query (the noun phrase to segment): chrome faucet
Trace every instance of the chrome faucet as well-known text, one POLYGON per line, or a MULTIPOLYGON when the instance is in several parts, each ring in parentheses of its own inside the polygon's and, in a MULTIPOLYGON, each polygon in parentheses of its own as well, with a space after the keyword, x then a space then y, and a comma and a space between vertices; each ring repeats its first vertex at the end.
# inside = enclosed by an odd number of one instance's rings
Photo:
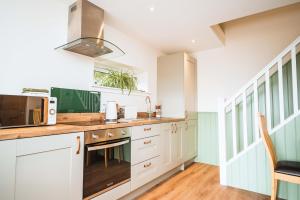
POLYGON ((147 107, 148 118, 151 118, 152 114, 151 109, 151 101, 150 96, 146 96, 146 99, 145 99, 147 107))

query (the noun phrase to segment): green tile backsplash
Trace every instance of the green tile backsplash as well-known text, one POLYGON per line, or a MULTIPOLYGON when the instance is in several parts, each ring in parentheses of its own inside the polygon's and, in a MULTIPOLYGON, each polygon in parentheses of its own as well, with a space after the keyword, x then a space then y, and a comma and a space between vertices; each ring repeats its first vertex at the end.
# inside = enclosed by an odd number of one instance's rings
POLYGON ((101 97, 101 93, 100 92, 96 92, 81 90, 77 90, 61 88, 53 88, 55 87, 51 88, 51 96, 57 98, 57 112, 60 113, 95 113, 100 112, 100 107, 101 103, 100 101, 101 97))

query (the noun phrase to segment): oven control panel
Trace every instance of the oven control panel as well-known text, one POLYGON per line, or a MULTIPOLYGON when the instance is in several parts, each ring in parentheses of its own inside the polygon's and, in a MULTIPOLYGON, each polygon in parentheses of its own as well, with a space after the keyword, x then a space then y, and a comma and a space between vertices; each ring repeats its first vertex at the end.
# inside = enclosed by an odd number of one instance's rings
POLYGON ((89 131, 85 132, 85 144, 89 144, 101 142, 118 139, 124 138, 131 137, 130 128, 117 128, 113 129, 109 129, 99 130, 89 131))

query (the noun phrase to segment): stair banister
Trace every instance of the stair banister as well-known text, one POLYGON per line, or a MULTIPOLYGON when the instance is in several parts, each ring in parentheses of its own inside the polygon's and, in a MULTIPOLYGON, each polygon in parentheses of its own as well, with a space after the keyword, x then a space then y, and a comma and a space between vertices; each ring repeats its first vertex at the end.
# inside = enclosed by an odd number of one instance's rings
POLYGON ((253 113, 254 124, 255 128, 254 126, 255 141, 258 141, 259 139, 259 134, 258 123, 258 119, 256 117, 255 113, 258 113, 258 83, 257 79, 256 79, 253 84, 253 89, 254 99, 253 103, 254 101, 254 113, 253 113))
POLYGON ((298 97, 297 80, 297 71, 296 54, 296 46, 293 46, 293 47, 291 51, 292 68, 292 79, 293 95, 293 103, 294 113, 296 113, 297 112, 299 108, 298 101, 298 97))
MULTIPOLYGON (((267 124, 268 130, 271 130, 271 122, 272 120, 271 109, 270 88, 271 90, 270 85, 270 72, 268 69, 265 74, 265 80, 266 96, 266 108, 267 124)), ((256 116, 255 116, 256 118, 258 117, 256 116)))
POLYGON ((261 140, 259 136, 258 121, 256 114, 259 110, 258 87, 258 81, 263 76, 265 82, 266 112, 268 127, 270 134, 271 134, 277 131, 296 117, 300 115, 300 112, 298 102, 298 94, 297 65, 297 45, 300 45, 300 36, 286 48, 250 81, 246 84, 234 95, 230 98, 226 100, 224 98, 219 100, 219 110, 218 114, 219 126, 219 140, 220 170, 220 182, 223 186, 227 184, 226 173, 226 167, 238 158, 256 146, 261 140), (283 83, 283 58, 291 52, 292 76, 293 114, 285 119, 283 83), (277 64, 279 96, 279 109, 280 123, 273 127, 272 126, 271 99, 271 87, 270 80, 271 68, 275 66, 277 64), (254 129, 254 136, 253 143, 249 145, 248 142, 248 127, 253 125, 251 124, 247 124, 247 92, 248 88, 253 88, 254 124, 253 131, 254 129), (243 109, 242 121, 243 129, 240 137, 243 138, 244 149, 238 153, 237 132, 236 109, 237 102, 240 96, 242 97, 242 103, 243 109), (229 159, 227 158, 226 137, 226 113, 231 111, 232 119, 231 123, 232 127, 233 157, 229 159), (230 111, 226 111, 228 107, 230 111))
POLYGON ((237 128, 236 123, 236 104, 235 100, 234 100, 231 105, 233 107, 231 108, 232 114, 232 128, 233 134, 232 132, 233 138, 232 136, 233 142, 233 152, 234 158, 237 154, 237 135, 236 126, 237 128))
POLYGON ((279 100, 280 114, 279 112, 280 116, 280 122, 281 124, 284 120, 284 104, 283 87, 283 80, 282 63, 282 58, 280 58, 278 62, 278 76, 279 92, 279 100))
POLYGON ((247 135, 248 137, 247 122, 247 98, 246 91, 244 91, 243 94, 242 98, 243 106, 243 128, 244 148, 247 148, 248 144, 248 140, 247 135))

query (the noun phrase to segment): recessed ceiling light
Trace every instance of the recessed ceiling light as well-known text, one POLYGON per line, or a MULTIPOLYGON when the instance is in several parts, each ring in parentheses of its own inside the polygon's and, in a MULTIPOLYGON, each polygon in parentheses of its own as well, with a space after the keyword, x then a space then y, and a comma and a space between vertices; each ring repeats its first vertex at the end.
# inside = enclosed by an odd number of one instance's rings
POLYGON ((191 41, 194 45, 196 42, 196 40, 194 39, 191 41))
POLYGON ((150 6, 149 8, 150 12, 154 12, 155 11, 155 7, 154 6, 150 6))

